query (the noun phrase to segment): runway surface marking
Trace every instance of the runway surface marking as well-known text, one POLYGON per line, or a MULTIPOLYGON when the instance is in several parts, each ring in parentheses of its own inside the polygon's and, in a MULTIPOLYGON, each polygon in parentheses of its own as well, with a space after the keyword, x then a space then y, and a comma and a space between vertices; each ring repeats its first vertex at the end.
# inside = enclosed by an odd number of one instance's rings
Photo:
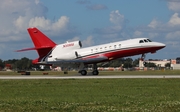
POLYGON ((34 76, 27 76, 23 75, 21 76, 0 76, 0 79, 111 79, 126 78, 180 78, 180 75, 121 75, 105 76, 40 76, 42 75, 34 76))

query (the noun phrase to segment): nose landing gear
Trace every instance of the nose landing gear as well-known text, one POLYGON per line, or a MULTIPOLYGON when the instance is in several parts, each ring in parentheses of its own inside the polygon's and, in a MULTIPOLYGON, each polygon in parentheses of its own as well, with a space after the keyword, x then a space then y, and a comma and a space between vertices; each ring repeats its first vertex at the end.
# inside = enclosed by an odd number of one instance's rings
POLYGON ((146 56, 145 54, 142 54, 139 62, 139 66, 140 68, 144 68, 144 60, 146 56))

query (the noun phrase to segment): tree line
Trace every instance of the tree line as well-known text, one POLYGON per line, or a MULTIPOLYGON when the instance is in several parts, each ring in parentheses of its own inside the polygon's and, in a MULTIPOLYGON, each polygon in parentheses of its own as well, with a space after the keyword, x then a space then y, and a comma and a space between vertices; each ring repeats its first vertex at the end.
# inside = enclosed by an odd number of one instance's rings
MULTIPOLYGON (((11 67, 11 69, 16 70, 32 70, 34 68, 39 69, 39 65, 34 65, 32 64, 32 60, 28 58, 24 57, 20 59, 11 59, 3 61, 4 60, 0 59, 0 68, 2 69, 6 67, 8 65, 12 66, 11 67)), ((121 58, 107 62, 99 63, 97 64, 99 68, 100 67, 120 67, 127 68, 138 67, 139 65, 139 59, 134 59, 134 60, 131 58, 121 58)), ((145 67, 157 67, 155 63, 144 63, 145 67)), ((166 63, 166 67, 169 67, 170 66, 169 62, 167 65, 166 63)), ((49 69, 49 67, 47 66, 44 68, 49 69)))
MULTIPOLYGON (((108 64, 101 63, 98 65, 105 67, 119 67, 128 68, 139 67, 139 57, 138 59, 134 59, 134 60, 131 58, 118 58, 120 59, 113 60, 107 63, 108 64)), ((144 66, 147 67, 157 67, 155 63, 148 62, 150 63, 144 62, 144 66)))
POLYGON ((17 69, 18 70, 28 70, 34 68, 32 67, 37 67, 37 66, 32 64, 32 60, 25 57, 24 58, 18 59, 11 59, 3 61, 4 60, 0 59, 0 68, 3 69, 7 67, 8 67, 15 70, 17 69))

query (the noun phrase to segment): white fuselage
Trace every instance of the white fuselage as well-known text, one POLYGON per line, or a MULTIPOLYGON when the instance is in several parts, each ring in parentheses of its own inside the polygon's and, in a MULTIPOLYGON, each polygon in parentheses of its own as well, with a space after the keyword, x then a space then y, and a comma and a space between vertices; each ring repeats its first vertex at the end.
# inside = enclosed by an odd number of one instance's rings
POLYGON ((162 48, 166 45, 158 42, 151 42, 149 39, 145 38, 137 38, 135 39, 131 39, 123 41, 116 42, 105 44, 89 47, 83 48, 82 49, 80 44, 79 46, 79 41, 72 42, 68 42, 64 44, 60 44, 55 47, 48 55, 46 59, 46 62, 51 62, 62 61, 73 60, 85 62, 89 63, 94 62, 99 62, 103 61, 110 60, 127 56, 131 56, 140 54, 149 53, 149 52, 153 53, 162 48))

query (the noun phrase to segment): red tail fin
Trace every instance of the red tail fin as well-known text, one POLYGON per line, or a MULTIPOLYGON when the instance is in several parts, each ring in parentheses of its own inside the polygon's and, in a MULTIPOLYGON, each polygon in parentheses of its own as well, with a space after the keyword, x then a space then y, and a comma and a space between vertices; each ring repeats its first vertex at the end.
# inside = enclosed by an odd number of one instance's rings
POLYGON ((40 58, 41 58, 48 54, 52 48, 57 44, 55 43, 51 40, 49 38, 36 28, 29 28, 27 29, 31 38, 38 53, 40 58))
POLYGON ((40 31, 36 28, 29 28, 27 29, 33 42, 35 47, 38 48, 45 47, 49 46, 47 47, 54 47, 56 44, 45 35, 40 31))
POLYGON ((40 31, 36 28, 34 26, 33 28, 29 28, 27 29, 31 38, 33 42, 35 47, 34 48, 30 48, 19 50, 18 51, 18 52, 23 51, 32 50, 36 50, 38 52, 39 58, 35 60, 34 61, 33 59, 34 63, 39 61, 45 56, 52 50, 52 48, 56 46, 56 43, 55 43, 40 31))

